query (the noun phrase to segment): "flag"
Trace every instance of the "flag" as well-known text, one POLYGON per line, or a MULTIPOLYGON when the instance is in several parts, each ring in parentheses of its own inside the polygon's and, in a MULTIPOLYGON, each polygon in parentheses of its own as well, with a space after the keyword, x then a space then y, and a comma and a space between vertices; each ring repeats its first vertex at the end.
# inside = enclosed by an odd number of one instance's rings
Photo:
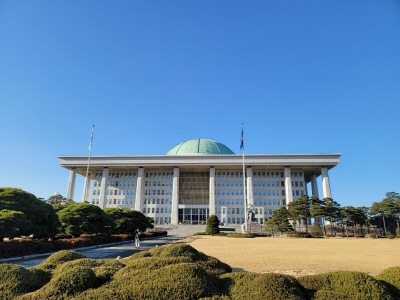
POLYGON ((240 148, 242 150, 244 150, 244 142, 243 127, 243 123, 242 125, 241 139, 240 148))
POLYGON ((89 151, 91 151, 92 147, 93 136, 94 130, 94 125, 93 125, 91 133, 90 142, 89 147, 89 151))

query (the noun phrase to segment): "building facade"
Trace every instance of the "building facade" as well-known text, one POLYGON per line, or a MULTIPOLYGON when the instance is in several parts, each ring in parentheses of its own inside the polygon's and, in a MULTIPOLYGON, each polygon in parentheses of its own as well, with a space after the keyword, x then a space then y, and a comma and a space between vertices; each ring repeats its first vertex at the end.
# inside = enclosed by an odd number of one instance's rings
POLYGON ((156 223, 167 224, 189 223, 196 224, 205 222, 209 215, 214 214, 225 224, 244 224, 246 216, 246 207, 251 205, 256 221, 263 225, 272 215, 273 211, 295 200, 302 195, 309 193, 306 185, 311 184, 311 194, 320 198, 317 177, 321 177, 322 187, 322 198, 332 198, 328 171, 339 163, 340 154, 284 154, 280 155, 264 154, 237 155, 223 144, 208 139, 197 139, 184 142, 173 147, 166 155, 130 156, 93 156, 88 169, 88 156, 60 156, 60 165, 70 171, 66 198, 73 199, 77 174, 85 177, 84 190, 82 199, 102 208, 111 207, 134 209, 154 219, 156 223), (89 174, 86 178, 87 168, 89 174))

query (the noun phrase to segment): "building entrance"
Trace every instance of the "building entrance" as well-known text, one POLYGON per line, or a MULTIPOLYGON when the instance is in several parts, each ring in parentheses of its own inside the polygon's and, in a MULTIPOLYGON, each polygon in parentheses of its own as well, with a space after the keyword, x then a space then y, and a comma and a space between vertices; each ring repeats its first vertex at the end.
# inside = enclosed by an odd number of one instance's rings
POLYGON ((185 208, 183 209, 179 209, 178 212, 178 222, 185 224, 205 224, 209 215, 209 209, 203 208, 185 208))

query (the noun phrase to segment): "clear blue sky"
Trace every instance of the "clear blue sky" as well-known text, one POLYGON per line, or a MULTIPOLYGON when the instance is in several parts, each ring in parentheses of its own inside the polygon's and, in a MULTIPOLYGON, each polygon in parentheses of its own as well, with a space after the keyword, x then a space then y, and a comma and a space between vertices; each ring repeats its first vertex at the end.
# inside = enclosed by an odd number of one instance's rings
MULTIPOLYGON (((400 104, 400 1, 367 1, 363 0, 341 1, 119 1, 0 1, 0 186, 18 187, 46 199, 57 191, 65 195, 69 172, 59 166, 57 155, 87 155, 91 126, 96 124, 92 155, 118 155, 163 154, 176 144, 191 138, 208 138, 224 143, 238 154, 241 124, 245 124, 245 146, 247 154, 310 153, 342 153, 341 162, 330 173, 332 197, 342 205, 367 206, 382 199, 388 191, 400 192, 399 114, 400 104)), ((83 180, 79 177, 74 198, 81 200, 83 180)))

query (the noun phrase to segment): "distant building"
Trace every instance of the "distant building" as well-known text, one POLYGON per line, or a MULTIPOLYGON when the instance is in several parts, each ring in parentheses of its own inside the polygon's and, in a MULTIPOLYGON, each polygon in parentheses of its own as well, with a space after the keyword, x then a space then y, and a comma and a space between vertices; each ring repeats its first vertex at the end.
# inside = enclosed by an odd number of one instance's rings
MULTIPOLYGON (((121 207, 135 209, 154 219, 156 223, 190 223, 197 224, 205 221, 209 215, 214 214, 225 224, 243 224, 246 217, 244 202, 246 198, 247 204, 253 205, 256 221, 262 224, 271 217, 273 211, 295 200, 300 196, 307 193, 307 184, 311 183, 311 194, 319 197, 317 177, 322 176, 322 198, 331 198, 331 192, 328 171, 339 163, 340 154, 246 154, 244 158, 245 166, 245 178, 243 178, 243 158, 241 154, 236 154, 225 145, 208 139, 192 139, 176 145, 164 155, 112 156, 95 156, 90 158, 89 180, 85 180, 86 191, 89 192, 91 182, 93 182, 90 200, 88 194, 82 196, 90 202, 102 208, 111 207, 121 207)), ((76 175, 86 176, 88 156, 60 156, 60 165, 70 171, 66 198, 73 199, 76 175)))

